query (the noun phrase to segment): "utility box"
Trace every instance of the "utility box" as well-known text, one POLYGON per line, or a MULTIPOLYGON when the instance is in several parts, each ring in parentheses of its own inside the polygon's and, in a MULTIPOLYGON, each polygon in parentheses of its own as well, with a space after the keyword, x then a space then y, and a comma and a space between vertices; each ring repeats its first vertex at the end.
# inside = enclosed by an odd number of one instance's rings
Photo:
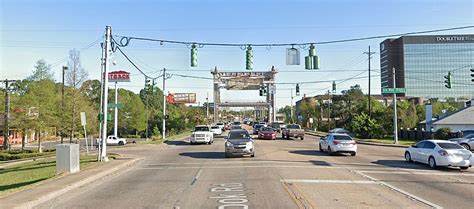
POLYGON ((80 171, 80 165, 79 148, 79 144, 60 144, 56 145, 56 172, 57 174, 62 173, 75 173, 80 171))

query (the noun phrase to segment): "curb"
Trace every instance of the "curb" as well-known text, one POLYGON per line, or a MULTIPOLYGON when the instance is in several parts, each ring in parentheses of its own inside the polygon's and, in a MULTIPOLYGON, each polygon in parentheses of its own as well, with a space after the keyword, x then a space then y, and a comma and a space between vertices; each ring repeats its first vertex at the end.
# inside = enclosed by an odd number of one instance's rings
POLYGON ((379 146, 388 147, 406 148, 410 147, 407 145, 402 145, 390 144, 386 144, 378 143, 368 142, 357 140, 356 139, 357 143, 367 145, 379 146))
POLYGON ((95 175, 69 185, 63 188, 40 197, 38 199, 26 202, 14 207, 16 209, 26 209, 35 207, 41 204, 60 196, 72 190, 80 187, 85 185, 102 178, 106 176, 111 175, 117 172, 122 169, 130 166, 139 161, 143 159, 144 158, 135 158, 130 161, 117 166, 109 170, 104 171, 95 175))

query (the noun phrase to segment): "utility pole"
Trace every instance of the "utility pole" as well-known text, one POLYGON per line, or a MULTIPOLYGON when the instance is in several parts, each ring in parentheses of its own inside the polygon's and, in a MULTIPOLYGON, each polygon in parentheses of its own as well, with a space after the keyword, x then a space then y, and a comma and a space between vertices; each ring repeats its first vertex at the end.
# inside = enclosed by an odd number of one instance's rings
MULTIPOLYGON (((63 66, 62 69, 62 78, 61 95, 61 109, 63 113, 65 112, 64 105, 64 96, 65 76, 65 72, 68 68, 67 66, 63 66)), ((64 114, 61 114, 61 144, 63 144, 64 132, 64 114)))
POLYGON ((374 54, 375 54, 375 52, 371 52, 370 46, 369 44, 368 51, 363 53, 368 55, 368 115, 370 119, 371 117, 371 55, 374 54))
POLYGON ((3 147, 6 151, 6 149, 10 150, 9 135, 9 128, 10 110, 10 106, 9 87, 9 83, 12 82, 16 82, 16 80, 12 80, 5 79, 5 80, 1 81, 5 83, 5 106, 4 125, 4 136, 3 147))
MULTIPOLYGON (((394 143, 397 144, 398 144, 398 129, 397 124, 398 126, 397 113, 397 102, 396 93, 393 93, 393 108, 394 114, 393 118, 394 122, 394 143)), ((395 69, 395 68, 392 68, 393 86, 393 88, 396 88, 396 81, 395 74, 396 76, 395 69)))
POLYGON ((149 133, 149 89, 147 89, 147 82, 148 78, 149 77, 145 76, 145 83, 144 88, 146 104, 145 105, 146 125, 146 131, 145 135, 146 141, 148 141, 149 133))
POLYGON ((167 78, 166 77, 166 68, 164 68, 163 71, 163 110, 162 127, 163 131, 162 132, 162 136, 163 142, 166 138, 166 95, 165 93, 166 83, 165 83, 167 78))
POLYGON ((102 108, 103 116, 102 129, 101 127, 102 134, 101 132, 102 147, 100 160, 103 161, 108 161, 108 159, 106 151, 107 141, 106 143, 107 137, 107 122, 108 116, 107 118, 108 110, 108 80, 109 58, 109 54, 112 52, 111 47, 111 38, 112 34, 111 30, 111 26, 106 26, 105 42, 104 46, 103 61, 103 67, 104 74, 101 76, 105 77, 103 79, 103 93, 102 91, 103 99, 102 108))

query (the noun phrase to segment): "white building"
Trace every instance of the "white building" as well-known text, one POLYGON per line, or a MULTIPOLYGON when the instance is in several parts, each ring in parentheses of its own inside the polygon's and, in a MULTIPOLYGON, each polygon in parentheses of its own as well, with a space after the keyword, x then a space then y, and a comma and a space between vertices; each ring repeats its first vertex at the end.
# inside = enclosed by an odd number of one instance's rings
POLYGON ((441 128, 448 127, 454 132, 468 130, 474 130, 474 105, 471 105, 467 107, 451 114, 433 122, 433 126, 432 126, 435 131, 441 128))

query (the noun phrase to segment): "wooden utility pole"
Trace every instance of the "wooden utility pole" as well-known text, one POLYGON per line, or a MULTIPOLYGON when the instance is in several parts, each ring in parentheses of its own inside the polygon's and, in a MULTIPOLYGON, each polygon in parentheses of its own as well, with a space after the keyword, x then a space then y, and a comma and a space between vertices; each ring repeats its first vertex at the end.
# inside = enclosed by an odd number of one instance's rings
POLYGON ((10 80, 6 79, 0 82, 6 83, 5 84, 5 106, 4 125, 4 134, 3 149, 7 149, 10 150, 9 134, 9 130, 10 110, 10 103, 9 90, 9 86, 10 82, 15 82, 18 80, 10 80))

